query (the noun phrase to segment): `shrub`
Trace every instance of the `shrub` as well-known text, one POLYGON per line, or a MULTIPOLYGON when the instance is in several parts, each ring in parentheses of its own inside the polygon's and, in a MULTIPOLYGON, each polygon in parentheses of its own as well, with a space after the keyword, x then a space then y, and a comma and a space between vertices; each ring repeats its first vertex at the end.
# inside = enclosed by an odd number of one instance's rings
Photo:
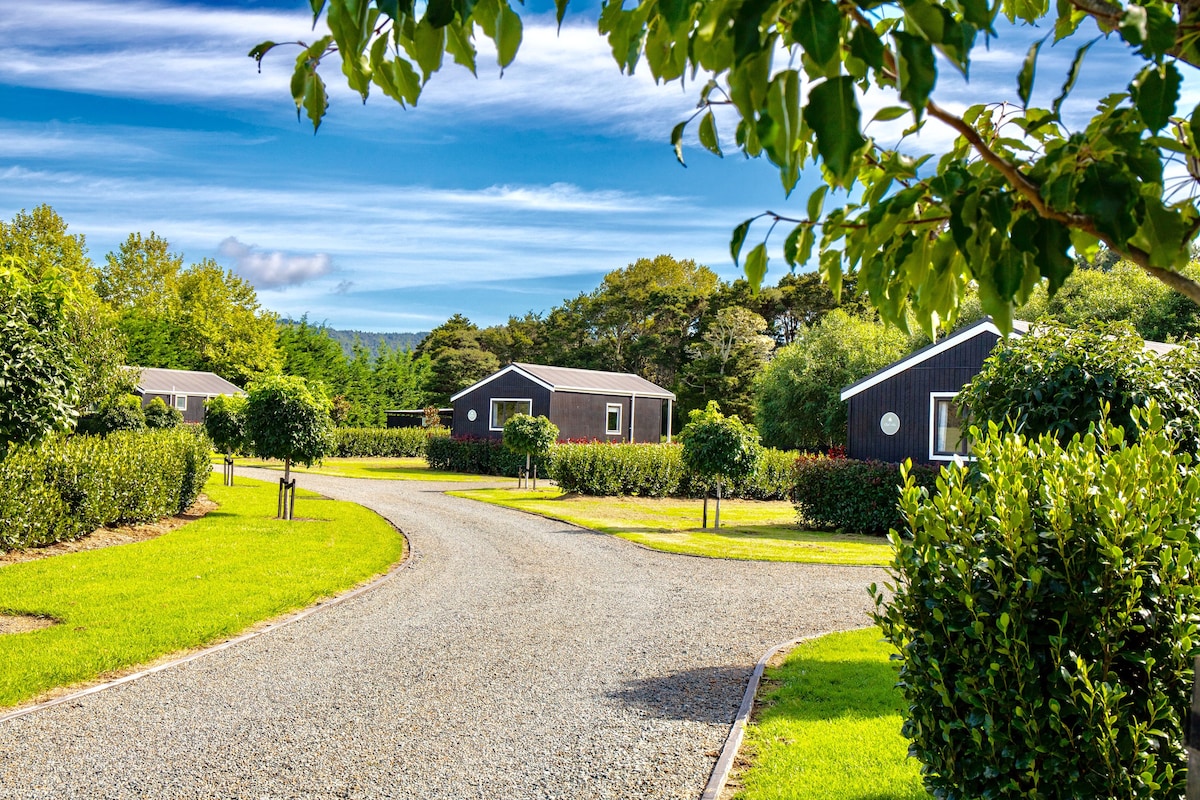
POLYGON ((988 358, 981 371, 960 394, 959 401, 969 410, 973 423, 984 429, 989 421, 1032 437, 1048 432, 1064 443, 1101 420, 1102 409, 1107 403, 1109 421, 1136 436, 1130 411, 1156 399, 1166 420, 1192 453, 1198 452, 1195 440, 1200 413, 1200 352, 1190 343, 1162 356, 1143 349, 1144 340, 1128 325, 1112 325, 1077 331, 1057 324, 1043 324, 1026 336, 1011 338, 988 358))
MULTIPOLYGON (((903 527, 903 518, 898 507, 903 480, 900 465, 881 462, 805 455, 795 461, 793 472, 793 500, 800 516, 808 526, 856 533, 885 534, 891 529, 903 527)), ((938 468, 916 464, 909 469, 909 474, 916 485, 926 487, 935 486, 938 468)))
MULTIPOLYGON (((433 436, 428 440, 426 458, 430 468, 465 473, 516 477, 525 464, 524 456, 505 448, 500 440, 466 436, 459 437, 433 436)), ((543 462, 539 462, 539 471, 545 471, 543 462)))
POLYGON ((330 403, 319 384, 309 384, 304 378, 295 376, 271 376, 255 382, 247 388, 246 429, 255 454, 262 458, 283 460, 285 464, 285 481, 290 480, 290 468, 293 462, 311 465, 329 453, 333 446, 333 425, 329 415, 330 403))
POLYGON ((435 436, 445 437, 449 431, 443 427, 433 427, 427 428, 413 427, 411 428, 340 428, 335 430, 334 455, 338 457, 379 457, 390 458, 425 457, 428 438, 435 436))
POLYGON ((166 429, 180 426, 183 422, 183 415, 178 409, 168 406, 160 397, 154 397, 142 410, 145 427, 151 429, 166 429))
POLYGON ((218 395, 207 400, 205 404, 204 429, 218 451, 230 455, 248 448, 246 428, 246 415, 247 397, 240 395, 218 395))
POLYGON ((1200 479, 1186 467, 1191 458, 1175 453, 1157 407, 1146 412, 1139 444, 1124 443, 1122 429, 1106 424, 1063 445, 1047 434, 1035 440, 996 430, 975 448, 982 480, 971 480, 965 467, 947 467, 935 495, 908 481, 901 501, 913 538, 895 535, 894 592, 890 601, 876 591, 876 619, 901 653, 900 686, 910 708, 904 731, 912 741, 909 751, 923 762, 927 789, 941 798, 1182 798, 1187 760, 1183 744, 1192 690, 1192 658, 1200 652, 1196 529, 1200 528, 1200 479))
POLYGON ((82 537, 105 525, 148 521, 184 510, 196 500, 211 470, 209 440, 187 428, 169 430, 116 432, 106 437, 82 436, 48 439, 40 446, 22 446, 11 450, 9 457, 0 462, 0 548, 5 550, 50 544, 82 537))
POLYGON ((104 436, 117 431, 133 431, 145 429, 146 425, 140 398, 134 395, 124 395, 114 399, 97 412, 85 415, 78 421, 77 430, 81 433, 104 436))

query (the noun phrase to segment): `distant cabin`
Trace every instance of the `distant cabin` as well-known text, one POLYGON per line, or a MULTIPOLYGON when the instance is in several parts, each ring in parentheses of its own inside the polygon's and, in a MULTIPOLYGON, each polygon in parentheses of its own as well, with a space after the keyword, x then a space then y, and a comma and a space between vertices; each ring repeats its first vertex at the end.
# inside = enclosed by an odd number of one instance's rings
MULTIPOLYGON (((981 371, 983 364, 1003 336, 991 318, 984 318, 874 373, 842 390, 841 399, 848 402, 847 457, 898 463, 909 458, 915 463, 936 465, 969 456, 969 443, 955 401, 958 392, 981 371)), ((1029 335, 1031 324, 1014 319, 1011 336, 1029 335)), ((1145 348, 1154 352, 1167 352, 1177 346, 1147 340, 1145 348)))
POLYGON ((202 423, 205 415, 204 403, 207 399, 220 395, 239 395, 244 394, 241 388, 211 372, 203 372, 184 370, 132 367, 140 373, 135 391, 141 398, 143 408, 155 398, 161 398, 169 407, 173 407, 182 412, 185 423, 202 423))
MULTIPOLYGON (((425 414, 424 409, 402 409, 398 410, 385 410, 385 424, 387 428, 402 428, 425 427, 425 414)), ((448 428, 452 425, 453 408, 438 408, 439 424, 448 428)))
POLYGON ((504 425, 508 418, 519 413, 548 417, 559 429, 560 439, 572 439, 623 442, 660 442, 664 436, 670 440, 674 394, 634 374, 567 368, 521 363, 513 363, 451 397, 454 435, 501 439, 504 425))

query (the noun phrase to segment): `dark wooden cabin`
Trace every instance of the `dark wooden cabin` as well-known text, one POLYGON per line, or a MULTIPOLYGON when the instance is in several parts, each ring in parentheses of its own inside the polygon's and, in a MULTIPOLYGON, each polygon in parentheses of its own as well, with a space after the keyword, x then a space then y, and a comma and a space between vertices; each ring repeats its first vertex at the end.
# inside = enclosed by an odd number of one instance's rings
POLYGON ((671 435, 670 423, 674 394, 634 374, 513 363, 452 397, 454 435, 501 439, 505 420, 518 413, 548 417, 559 429, 560 439, 659 443, 665 434, 669 442, 671 435))
POLYGON ((213 373, 184 370, 133 367, 140 374, 135 392, 141 397, 143 408, 157 397, 181 412, 186 423, 202 423, 205 415, 204 403, 207 399, 220 395, 243 395, 242 389, 213 373))

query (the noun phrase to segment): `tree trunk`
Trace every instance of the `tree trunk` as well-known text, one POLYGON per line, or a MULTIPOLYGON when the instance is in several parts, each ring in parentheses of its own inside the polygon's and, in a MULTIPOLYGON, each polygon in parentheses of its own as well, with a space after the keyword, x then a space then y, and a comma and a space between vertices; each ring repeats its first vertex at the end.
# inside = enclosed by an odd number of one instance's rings
POLYGON ((721 483, 717 481, 716 490, 716 504, 714 524, 714 529, 720 529, 720 508, 722 489, 721 483))
POLYGON ((703 529, 707 529, 708 513, 708 493, 706 488, 703 499, 702 528, 703 529))

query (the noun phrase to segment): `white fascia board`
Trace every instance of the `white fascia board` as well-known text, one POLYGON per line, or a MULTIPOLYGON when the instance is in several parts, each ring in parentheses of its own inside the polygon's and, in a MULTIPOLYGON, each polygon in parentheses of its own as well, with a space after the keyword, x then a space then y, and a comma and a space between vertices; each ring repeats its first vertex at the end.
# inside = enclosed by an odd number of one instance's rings
POLYGON ((510 365, 470 386, 454 395, 450 399, 451 403, 464 396, 510 372, 515 372, 552 392, 555 390, 555 387, 521 369, 514 364, 510 365))
MULTIPOLYGON (((874 386, 951 349, 960 344, 984 333, 991 333, 999 337, 1004 336, 992 320, 987 319, 959 331, 947 337, 940 342, 931 345, 842 390, 839 398, 844 401, 874 386)), ((1018 336, 1022 334, 1014 330, 1011 335, 1018 336)))

